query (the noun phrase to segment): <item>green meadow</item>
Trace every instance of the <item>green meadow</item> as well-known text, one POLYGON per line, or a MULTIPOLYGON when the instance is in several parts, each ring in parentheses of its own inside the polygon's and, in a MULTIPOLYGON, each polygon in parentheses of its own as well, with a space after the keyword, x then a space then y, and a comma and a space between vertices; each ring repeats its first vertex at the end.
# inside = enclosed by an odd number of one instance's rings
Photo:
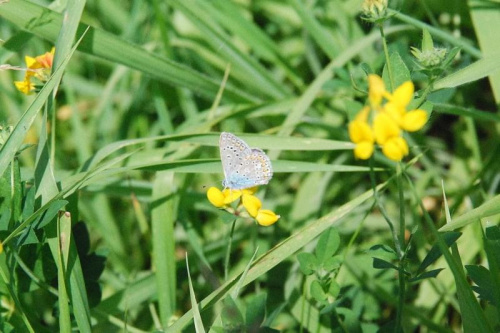
POLYGON ((500 3, 496 0, 166 0, 1 0, 0 5, 0 332, 88 332, 339 333, 412 332, 467 333, 500 332, 500 3))

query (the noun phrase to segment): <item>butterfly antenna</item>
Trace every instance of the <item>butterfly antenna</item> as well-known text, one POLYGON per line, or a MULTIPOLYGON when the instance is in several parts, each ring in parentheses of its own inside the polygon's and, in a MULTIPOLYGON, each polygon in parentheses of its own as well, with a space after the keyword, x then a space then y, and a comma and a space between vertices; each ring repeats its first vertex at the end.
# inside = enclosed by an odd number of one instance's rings
POLYGON ((219 183, 223 180, 221 180, 217 181, 208 183, 208 185, 202 185, 202 189, 205 189, 210 186, 215 186, 219 184, 221 184, 219 183))

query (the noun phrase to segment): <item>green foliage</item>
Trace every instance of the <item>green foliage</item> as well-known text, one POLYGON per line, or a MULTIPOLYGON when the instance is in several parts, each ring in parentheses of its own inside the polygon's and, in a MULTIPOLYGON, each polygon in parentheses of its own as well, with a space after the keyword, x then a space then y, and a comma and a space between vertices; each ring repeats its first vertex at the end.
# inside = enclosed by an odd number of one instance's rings
POLYGON ((44 1, 0 0, 0 91, 0 332, 9 332, 375 332, 492 332, 500 330, 500 222, 499 74, 498 11, 477 0, 448 4, 440 1, 400 2, 396 12, 383 2, 341 1, 139 1, 93 0, 44 1), (424 109, 430 118, 422 130, 404 134, 410 154, 397 164, 377 151, 370 162, 355 159, 348 125, 369 102, 367 74, 380 74, 389 93, 410 79, 416 87, 407 110, 424 109), (266 150, 273 163, 274 178, 256 192, 264 207, 282 216, 273 226, 262 227, 243 214, 236 216, 212 206, 206 198, 207 187, 219 185, 223 175, 217 146, 221 131, 233 132, 254 147, 266 150), (56 50, 50 77, 32 96, 20 95, 13 83, 26 75, 24 59, 48 52, 54 45, 56 50))
POLYGON ((410 73, 408 68, 403 60, 399 54, 395 52, 390 55, 390 64, 385 66, 383 72, 382 77, 386 86, 390 90, 392 91, 403 83, 407 81, 411 80, 410 73))
POLYGON ((334 254, 338 251, 340 244, 340 237, 338 231, 334 228, 330 228, 321 234, 315 249, 315 254, 305 252, 298 254, 297 258, 299 262, 302 273, 308 276, 314 274, 314 279, 310 283, 310 294, 316 301, 325 306, 332 302, 338 295, 340 291, 340 287, 333 277, 336 272, 340 269, 342 262, 342 257, 334 254))

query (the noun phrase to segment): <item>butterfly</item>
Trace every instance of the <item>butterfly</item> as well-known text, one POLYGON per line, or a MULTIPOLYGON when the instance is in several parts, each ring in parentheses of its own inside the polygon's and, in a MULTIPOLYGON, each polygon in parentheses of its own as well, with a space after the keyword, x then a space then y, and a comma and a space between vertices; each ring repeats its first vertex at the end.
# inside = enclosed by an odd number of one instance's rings
POLYGON ((241 139, 230 133, 222 132, 220 136, 219 145, 222 164, 225 178, 221 184, 226 188, 239 190, 259 185, 266 185, 272 177, 273 173, 270 159, 261 149, 255 148, 251 148, 241 139))

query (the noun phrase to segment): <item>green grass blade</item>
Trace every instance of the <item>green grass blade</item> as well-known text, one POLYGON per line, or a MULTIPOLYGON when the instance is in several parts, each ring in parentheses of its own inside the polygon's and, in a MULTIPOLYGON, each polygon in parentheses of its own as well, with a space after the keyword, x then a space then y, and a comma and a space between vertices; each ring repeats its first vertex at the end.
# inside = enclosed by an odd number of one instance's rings
MULTIPOLYGON (((500 279, 494 278, 500 276, 500 236, 499 238, 500 230, 500 226, 486 226, 486 232, 482 232, 482 236, 490 273, 492 278, 493 289, 492 293, 492 297, 495 301, 496 304, 500 304, 500 279)), ((498 305, 496 309, 500 319, 500 308, 498 305)))
POLYGON ((480 206, 465 213, 458 217, 453 219, 450 223, 448 223, 439 229, 439 231, 448 231, 457 229, 472 223, 478 222, 482 218, 495 215, 500 213, 500 195, 497 195, 484 203, 480 206))
POLYGON ((55 43, 56 52, 54 56, 53 65, 54 68, 57 68, 60 63, 71 53, 71 48, 74 41, 84 7, 85 7, 86 1, 85 0, 81 1, 71 0, 73 1, 68 1, 67 6, 63 13, 67 18, 62 22, 62 26, 55 43))
POLYGON ((499 114, 476 109, 462 107, 455 105, 439 103, 433 103, 434 107, 434 111, 441 113, 451 114, 459 116, 465 116, 479 121, 492 122, 500 122, 500 116, 499 114))
POLYGON ((156 281, 158 293, 159 311, 160 319, 164 328, 166 328, 171 317, 174 313, 176 309, 176 280, 175 247, 174 226, 177 216, 176 214, 178 206, 173 172, 158 172, 155 179, 153 187, 152 220, 152 235, 153 255, 154 265, 156 269, 156 281))
MULTIPOLYGON (((483 6, 488 6, 488 3, 484 1, 474 0, 469 0, 468 3, 473 26, 483 55, 486 58, 497 56, 497 60, 500 53, 500 43, 498 43, 498 32, 500 29, 500 12, 497 8, 488 10, 483 6)), ((489 74, 489 80, 495 100, 497 105, 500 104, 500 72, 498 72, 489 74)))
POLYGON ((102 234, 106 235, 104 242, 110 249, 112 257, 116 258, 116 265, 125 271, 128 263, 128 253, 124 238, 120 231, 120 225, 117 221, 113 212, 112 205, 108 197, 100 193, 98 193, 90 197, 82 198, 80 202, 82 212, 87 216, 89 220, 93 221, 102 234))
POLYGON ((397 19, 401 21, 411 25, 421 30, 425 29, 429 31, 433 37, 440 40, 445 41, 453 45, 461 48, 472 56, 476 58, 482 58, 481 51, 471 45, 473 43, 462 38, 458 38, 452 35, 451 33, 441 30, 402 13, 394 10, 389 9, 388 12, 392 15, 397 19))
POLYGON ((258 247, 257 247, 254 252, 251 258, 245 267, 245 268, 232 291, 230 295, 232 299, 236 300, 238 297, 242 288, 245 284, 245 280, 248 274, 249 270, 254 262, 254 260, 258 252, 258 247))
POLYGON ((58 288, 59 310, 59 326, 60 332, 68 333, 71 332, 71 325, 69 299, 67 290, 68 276, 69 276, 68 271, 69 245, 71 241, 71 219, 69 213, 63 213, 57 218, 58 228, 58 265, 58 288))
POLYGON ((87 293, 82 269, 76 246, 73 241, 70 245, 70 285, 70 292, 74 315, 80 332, 85 333, 92 333, 91 324, 91 316, 87 297, 87 293))
POLYGON ((202 321, 201 316, 193 287, 190 274, 188 258, 187 253, 186 255, 186 267, 188 275, 189 288, 190 294, 191 303, 194 315, 194 321, 196 332, 197 333, 204 333, 206 332, 202 321))
POLYGON ((479 60, 466 67, 459 70, 445 77, 438 80, 434 85, 434 89, 437 90, 445 88, 453 88, 458 86, 476 81, 483 78, 500 71, 500 53, 479 60))
MULTIPOLYGON (((122 169, 110 169, 105 173, 98 175, 100 179, 124 172, 128 170, 134 170, 160 171, 168 170, 183 173, 222 173, 222 166, 220 160, 214 160, 187 160, 171 162, 148 163, 144 165, 132 166, 122 169)), ((338 165, 306 162, 279 160, 277 161, 272 161, 273 169, 274 173, 286 173, 331 171, 338 172, 368 172, 370 168, 360 166, 338 165)), ((375 169, 378 171, 381 169, 375 169)))
MULTIPOLYGON (((281 137, 261 135, 243 134, 236 134, 251 146, 263 149, 295 150, 302 151, 333 150, 350 150, 354 148, 354 144, 351 142, 338 141, 313 138, 281 137)), ((219 139, 220 133, 203 133, 199 134, 169 135, 145 138, 124 140, 111 143, 102 148, 87 161, 84 170, 91 168, 98 164, 107 157, 121 149, 136 145, 157 142, 183 142, 217 147, 219 139)))
MULTIPOLYGON (((68 263, 68 268, 67 273, 69 276, 69 291, 68 293, 73 310, 74 315, 80 332, 87 333, 91 333, 91 319, 87 296, 86 288, 79 258, 76 246, 74 242, 70 242, 69 246, 68 263)), ((51 222, 45 229, 47 236, 47 242, 54 258, 57 260, 60 247, 57 232, 57 225, 51 222)))

